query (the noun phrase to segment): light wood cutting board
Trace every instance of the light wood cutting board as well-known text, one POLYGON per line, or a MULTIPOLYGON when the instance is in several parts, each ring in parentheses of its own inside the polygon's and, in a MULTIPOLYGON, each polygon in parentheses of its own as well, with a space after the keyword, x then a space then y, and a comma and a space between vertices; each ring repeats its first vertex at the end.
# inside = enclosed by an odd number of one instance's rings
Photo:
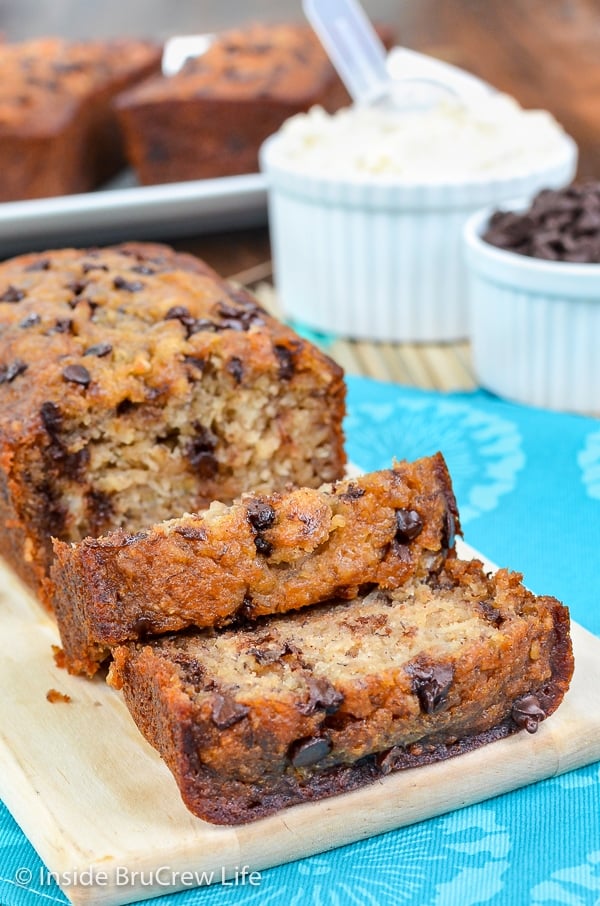
POLYGON ((219 881, 248 866, 255 871, 313 854, 458 808, 600 759, 600 640, 576 624, 573 629, 576 669, 571 689, 558 711, 533 735, 521 733, 450 761, 395 774, 364 789, 322 801, 294 807, 251 825, 229 828, 212 826, 187 813, 168 769, 138 732, 119 696, 102 682, 72 677, 55 666, 50 645, 59 643, 56 628, 13 575, 0 566, 0 623, 4 651, 0 663, 0 795, 48 868, 70 881, 74 873, 91 872, 100 879, 98 884, 64 884, 65 894, 76 904, 120 904, 172 892, 195 883, 180 873, 188 871, 219 881), (160 867, 166 868, 174 884, 149 886, 131 879, 131 871, 143 872, 145 880, 160 867), (71 696, 70 703, 49 703, 45 695, 51 687, 71 696))

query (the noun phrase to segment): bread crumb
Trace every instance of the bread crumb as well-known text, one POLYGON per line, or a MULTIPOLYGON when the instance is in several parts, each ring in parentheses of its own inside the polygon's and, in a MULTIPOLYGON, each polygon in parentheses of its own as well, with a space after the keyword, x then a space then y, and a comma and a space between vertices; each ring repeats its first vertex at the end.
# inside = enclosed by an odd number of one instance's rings
POLYGON ((62 669, 66 669, 66 659, 65 654, 62 648, 56 645, 52 645, 53 656, 56 666, 62 669))
POLYGON ((60 702, 67 703, 71 702, 71 697, 67 694, 61 692, 51 687, 46 694, 46 699, 51 703, 55 703, 60 702))

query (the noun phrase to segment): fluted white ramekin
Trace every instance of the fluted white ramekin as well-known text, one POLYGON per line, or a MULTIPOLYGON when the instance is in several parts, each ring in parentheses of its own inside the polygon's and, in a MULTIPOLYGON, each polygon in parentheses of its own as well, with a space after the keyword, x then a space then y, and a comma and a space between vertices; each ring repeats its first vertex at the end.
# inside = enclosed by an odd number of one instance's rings
POLYGON ((577 165, 577 147, 565 134, 562 153, 549 166, 542 163, 535 170, 518 173, 511 178, 477 179, 468 182, 416 183, 382 175, 340 178, 334 172, 326 177, 307 173, 280 154, 280 137, 278 133, 267 140, 260 151, 261 168, 266 175, 269 193, 269 216, 277 290, 285 316, 310 327, 348 337, 386 341, 452 341, 468 336, 466 276, 461 246, 462 229, 468 216, 482 207, 516 197, 532 197, 541 187, 558 188, 571 182, 577 165))
MULTIPOLYGON (((470 332, 475 372, 481 384, 493 392, 514 401, 557 410, 594 414, 600 414, 600 264, 584 264, 536 259, 497 248, 481 239, 492 211, 486 210, 471 216, 464 228, 465 255, 469 278, 470 332)), ((502 207, 514 210, 525 210, 526 204, 522 202, 502 207)))

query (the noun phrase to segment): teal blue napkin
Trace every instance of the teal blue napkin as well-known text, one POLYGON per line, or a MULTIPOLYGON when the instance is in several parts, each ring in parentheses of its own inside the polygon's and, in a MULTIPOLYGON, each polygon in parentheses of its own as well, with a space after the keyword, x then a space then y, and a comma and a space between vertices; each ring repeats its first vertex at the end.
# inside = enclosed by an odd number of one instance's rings
MULTIPOLYGON (((348 449, 351 460, 366 471, 389 466, 393 457, 413 459, 442 449, 454 480, 466 540, 495 562, 521 571, 532 590, 557 596, 569 605, 573 618, 600 635, 600 421, 509 404, 482 392, 442 395, 349 377, 348 449)), ((600 766, 596 764, 456 812, 329 852, 260 873, 259 883, 204 887, 162 897, 154 902, 167 906, 255 904, 260 906, 499 906, 527 904, 538 906, 597 906, 600 901, 600 766)), ((7 811, 0 806, 0 906, 34 906, 67 900, 55 884, 45 884, 41 862, 7 811)))

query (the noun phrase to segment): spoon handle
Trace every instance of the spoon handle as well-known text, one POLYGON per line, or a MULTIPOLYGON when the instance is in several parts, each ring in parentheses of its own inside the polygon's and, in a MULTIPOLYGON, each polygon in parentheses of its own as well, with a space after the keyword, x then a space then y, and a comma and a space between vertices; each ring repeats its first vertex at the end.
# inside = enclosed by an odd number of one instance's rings
POLYGON ((386 51, 374 28, 358 0, 303 0, 304 12, 355 103, 370 104, 389 93, 389 77, 386 66, 386 51))

